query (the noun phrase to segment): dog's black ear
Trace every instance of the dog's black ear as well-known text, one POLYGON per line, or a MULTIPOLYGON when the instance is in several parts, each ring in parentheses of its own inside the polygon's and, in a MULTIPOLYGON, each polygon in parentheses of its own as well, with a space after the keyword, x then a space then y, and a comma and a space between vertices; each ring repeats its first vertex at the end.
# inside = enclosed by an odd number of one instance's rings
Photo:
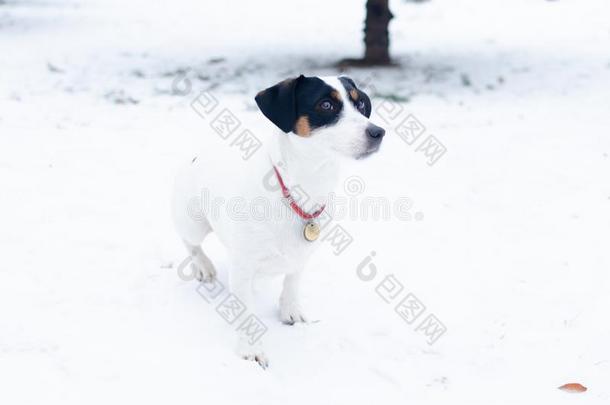
POLYGON ((341 76, 340 75, 339 80, 344 83, 344 85, 348 84, 349 85, 352 87, 357 88, 357 87, 354 81, 350 77, 346 76, 341 76))
POLYGON ((298 78, 288 79, 281 82, 273 86, 259 92, 255 98, 255 100, 259 108, 266 117, 285 133, 293 131, 297 117, 296 104, 296 94, 298 83, 305 78, 302 74, 298 78))

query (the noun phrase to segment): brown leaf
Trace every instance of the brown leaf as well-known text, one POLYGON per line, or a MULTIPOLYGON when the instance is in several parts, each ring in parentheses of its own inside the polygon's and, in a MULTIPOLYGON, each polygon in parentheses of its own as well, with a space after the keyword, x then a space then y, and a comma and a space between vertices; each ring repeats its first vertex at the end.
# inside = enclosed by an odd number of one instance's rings
POLYGON ((567 392, 574 393, 579 393, 587 391, 587 387, 584 386, 578 383, 567 383, 557 388, 559 389, 567 392))

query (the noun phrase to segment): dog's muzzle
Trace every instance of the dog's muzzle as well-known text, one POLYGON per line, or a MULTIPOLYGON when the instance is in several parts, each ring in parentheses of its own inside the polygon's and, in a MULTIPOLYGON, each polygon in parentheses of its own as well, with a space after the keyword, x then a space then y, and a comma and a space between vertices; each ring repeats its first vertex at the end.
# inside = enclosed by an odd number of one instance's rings
POLYGON ((367 135, 368 142, 366 151, 357 157, 357 159, 361 159, 366 157, 378 151, 382 140, 385 134, 385 130, 382 128, 371 123, 369 123, 365 131, 367 135))
POLYGON ((381 141, 381 140, 385 134, 385 130, 382 128, 373 124, 369 123, 369 124, 366 129, 366 132, 369 137, 379 141, 381 141))

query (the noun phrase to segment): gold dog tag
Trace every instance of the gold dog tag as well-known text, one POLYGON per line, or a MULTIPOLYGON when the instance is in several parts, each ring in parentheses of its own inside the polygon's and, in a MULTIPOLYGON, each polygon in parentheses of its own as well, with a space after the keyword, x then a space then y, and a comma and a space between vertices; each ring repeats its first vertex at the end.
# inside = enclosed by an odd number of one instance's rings
POLYGON ((311 242, 316 240, 319 237, 320 233, 320 227, 317 222, 310 221, 305 224, 304 231, 303 233, 306 240, 311 242))

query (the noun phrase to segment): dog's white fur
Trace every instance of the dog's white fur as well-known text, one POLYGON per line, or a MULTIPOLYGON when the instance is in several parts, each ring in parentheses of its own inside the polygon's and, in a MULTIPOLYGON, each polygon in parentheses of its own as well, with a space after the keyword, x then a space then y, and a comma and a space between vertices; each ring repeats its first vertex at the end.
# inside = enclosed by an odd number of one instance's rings
MULTIPOLYGON (((280 318, 284 323, 304 322, 308 319, 303 311, 299 296, 299 281, 308 259, 319 242, 309 242, 303 239, 304 220, 272 212, 265 220, 248 216, 239 220, 230 217, 225 210, 218 210, 218 214, 196 219, 189 215, 189 204, 205 189, 211 191, 210 198, 240 196, 247 201, 262 197, 271 202, 282 200, 280 190, 265 187, 263 179, 269 175, 273 162, 278 168, 288 188, 298 185, 311 197, 303 206, 306 212, 313 212, 315 208, 325 203, 327 196, 335 188, 339 173, 338 155, 349 158, 357 158, 369 151, 366 130, 369 120, 355 109, 337 77, 326 77, 321 79, 340 92, 344 101, 340 119, 336 124, 315 130, 308 138, 279 132, 272 139, 269 154, 257 153, 248 163, 248 173, 237 178, 229 177, 218 167, 208 167, 203 159, 198 159, 190 165, 177 177, 173 201, 173 215, 178 233, 184 242, 203 281, 211 281, 215 276, 216 272, 212 263, 200 247, 205 237, 214 231, 226 247, 233 262, 229 274, 229 290, 242 301, 251 313, 255 311, 253 299, 252 283, 255 276, 260 273, 285 274, 283 289, 280 298, 280 318)), ((263 367, 268 364, 260 340, 254 345, 249 345, 245 336, 239 336, 238 351, 242 357, 258 361, 263 367)), ((274 209, 286 211, 280 204, 271 204, 274 209)))

